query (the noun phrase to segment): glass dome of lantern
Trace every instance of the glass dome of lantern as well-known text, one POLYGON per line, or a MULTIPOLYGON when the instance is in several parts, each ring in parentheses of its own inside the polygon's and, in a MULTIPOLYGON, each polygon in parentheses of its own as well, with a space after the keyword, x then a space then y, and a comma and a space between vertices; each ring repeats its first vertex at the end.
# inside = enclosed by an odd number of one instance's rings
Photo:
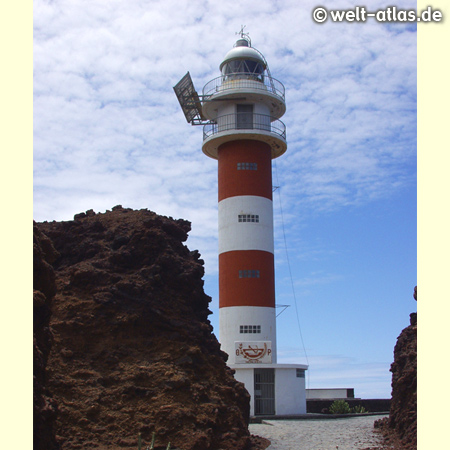
POLYGON ((256 50, 251 47, 248 39, 243 37, 237 41, 233 49, 228 52, 220 66, 220 68, 224 81, 239 79, 249 79, 262 82, 264 81, 264 75, 267 65, 262 55, 256 50))

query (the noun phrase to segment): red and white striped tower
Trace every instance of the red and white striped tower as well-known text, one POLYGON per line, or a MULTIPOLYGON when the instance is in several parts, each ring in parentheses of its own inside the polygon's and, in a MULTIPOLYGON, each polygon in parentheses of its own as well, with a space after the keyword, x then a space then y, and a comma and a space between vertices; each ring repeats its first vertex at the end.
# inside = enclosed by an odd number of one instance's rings
POLYGON ((228 364, 249 362, 275 364, 276 360, 276 338, 272 183, 271 160, 283 154, 287 148, 284 124, 279 119, 286 110, 283 85, 271 77, 266 60, 261 53, 252 47, 249 38, 241 32, 241 37, 227 54, 220 66, 221 76, 207 83, 203 90, 202 114, 210 123, 204 126, 203 152, 208 156, 218 160, 219 264, 219 336, 222 348, 230 356, 228 364))

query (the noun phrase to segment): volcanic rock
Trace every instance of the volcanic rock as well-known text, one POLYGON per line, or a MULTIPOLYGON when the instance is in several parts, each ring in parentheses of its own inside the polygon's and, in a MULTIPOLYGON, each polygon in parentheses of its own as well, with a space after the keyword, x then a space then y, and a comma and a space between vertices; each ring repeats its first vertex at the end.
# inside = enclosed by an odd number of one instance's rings
POLYGON ((52 341, 52 334, 49 326, 52 302, 56 291, 55 276, 51 263, 57 258, 58 254, 49 239, 33 224, 33 231, 33 348, 33 434, 35 450, 53 450, 58 448, 53 429, 57 410, 56 403, 48 389, 48 381, 46 369, 48 357, 51 349, 52 341))
POLYGON ((394 351, 394 361, 391 366, 392 378, 392 397, 391 408, 389 418, 389 428, 395 430, 405 447, 413 449, 417 448, 416 432, 417 434, 417 317, 416 313, 412 313, 410 317, 410 325, 403 330, 398 339, 394 351))
MULTIPOLYGON (((397 448, 404 450, 417 450, 417 312, 410 315, 410 325, 402 331, 397 340, 394 350, 394 361, 391 365, 390 371, 392 372, 392 397, 389 418, 375 422, 375 427, 380 429, 383 433, 388 441, 397 448)), ((417 301, 417 286, 414 290, 414 297, 417 301)))
POLYGON ((73 221, 38 223, 38 229, 50 238, 59 255, 53 263, 56 275, 56 292, 50 324, 55 338, 48 361, 49 386, 59 409, 56 425, 57 438, 62 450, 93 448, 104 450, 136 448, 140 432, 144 449, 155 432, 157 445, 188 450, 241 450, 250 448, 252 442, 248 431, 249 409, 249 395, 242 384, 236 381, 231 370, 226 365, 227 355, 222 351, 208 319, 210 298, 203 291, 204 262, 197 251, 191 252, 184 244, 190 230, 190 222, 160 216, 148 210, 135 211, 118 206, 102 214, 89 211, 76 215, 73 221))

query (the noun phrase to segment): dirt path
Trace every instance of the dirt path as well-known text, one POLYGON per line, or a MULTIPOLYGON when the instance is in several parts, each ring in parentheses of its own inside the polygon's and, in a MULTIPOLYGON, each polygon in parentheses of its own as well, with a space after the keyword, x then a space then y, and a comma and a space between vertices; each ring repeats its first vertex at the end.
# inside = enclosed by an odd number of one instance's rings
POLYGON ((381 447, 382 438, 373 433, 373 422, 385 416, 361 416, 352 418, 334 419, 292 420, 266 420, 261 424, 250 424, 250 433, 269 439, 272 443, 266 450, 355 450, 381 447))

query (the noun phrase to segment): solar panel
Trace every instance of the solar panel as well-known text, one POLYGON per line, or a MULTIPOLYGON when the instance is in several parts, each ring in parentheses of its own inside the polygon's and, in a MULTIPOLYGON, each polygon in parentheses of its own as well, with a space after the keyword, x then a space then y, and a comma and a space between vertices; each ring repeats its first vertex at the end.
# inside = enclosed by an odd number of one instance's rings
POLYGON ((195 124, 202 124, 206 119, 202 113, 202 106, 198 94, 195 89, 189 71, 173 88, 180 104, 180 105, 188 123, 195 124))

